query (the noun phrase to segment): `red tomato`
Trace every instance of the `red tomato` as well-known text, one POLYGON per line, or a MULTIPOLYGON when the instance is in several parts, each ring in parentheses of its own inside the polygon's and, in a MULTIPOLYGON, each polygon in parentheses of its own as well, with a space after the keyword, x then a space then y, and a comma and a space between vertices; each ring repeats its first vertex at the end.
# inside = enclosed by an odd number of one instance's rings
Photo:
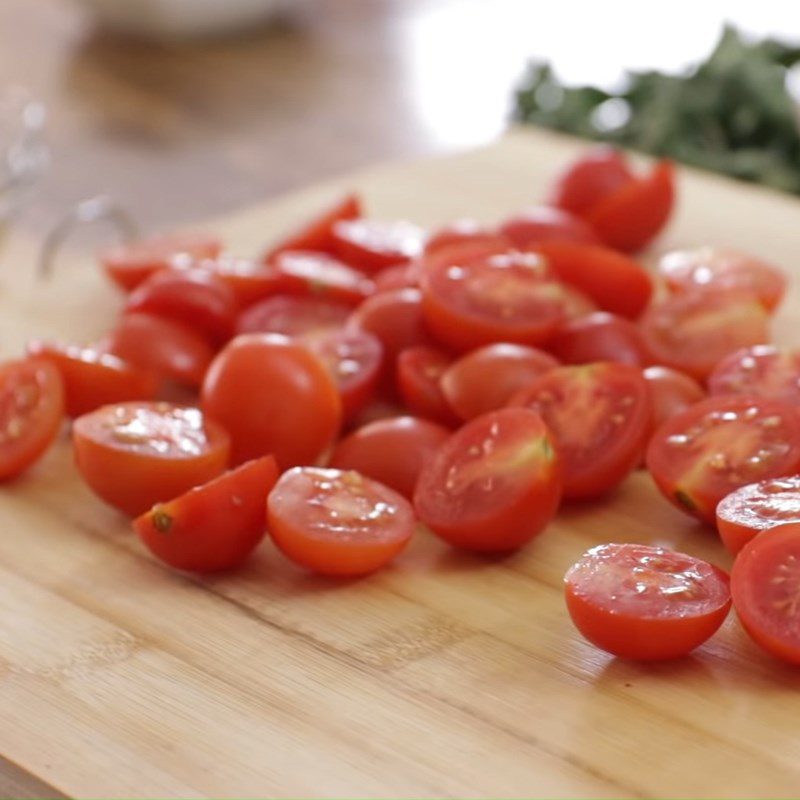
POLYGON ((741 550, 734 564, 731 576, 731 589, 734 607, 743 626, 752 639, 766 651, 777 658, 796 665, 800 663, 800 631, 797 624, 800 578, 800 524, 790 524, 775 529, 767 535, 756 537, 741 550))
POLYGON ((142 541, 157 558, 177 569, 203 573, 234 568, 244 562, 264 537, 266 522, 265 512, 267 496, 277 481, 279 474, 277 464, 271 455, 247 463, 183 494, 167 503, 159 503, 132 522, 134 529, 142 541))
POLYGON ((406 288, 418 288, 421 273, 419 262, 415 261, 405 264, 392 266, 382 270, 374 276, 374 282, 375 292, 383 292, 406 288))
POLYGON ((582 156, 568 166, 558 179, 550 198, 550 203, 573 214, 582 215, 587 212, 601 200, 635 179, 621 151, 601 144, 586 150, 582 156))
POLYGON ((280 550, 292 561, 312 571, 331 576, 354 577, 370 573, 386 565, 405 548, 414 533, 415 521, 410 503, 397 492, 356 472, 306 467, 293 469, 282 476, 268 498, 268 528, 271 537, 280 550))
POLYGON ((598 497, 614 488, 640 463, 649 430, 651 409, 647 386, 639 370, 628 365, 609 363, 597 363, 583 366, 560 367, 547 372, 512 397, 510 404, 538 411, 552 432, 564 462, 564 497, 572 499, 582 499, 598 497))
POLYGON ((653 361, 683 371, 700 380, 705 380, 722 358, 741 348, 770 341, 769 317, 757 299, 749 293, 735 292, 716 293, 710 292, 695 292, 672 297, 652 306, 641 319, 641 327, 645 342, 653 361))
POLYGON ((173 320, 194 329, 216 344, 226 341, 232 334, 237 308, 236 298, 230 287, 208 271, 200 269, 166 270, 153 274, 138 286, 129 296, 125 306, 125 312, 142 312, 173 320))
POLYGON ((41 457, 55 439, 60 429, 64 408, 64 389, 59 373, 53 364, 39 358, 16 361, 10 361, 0 364, 0 481, 15 477, 27 469, 41 457))
POLYGON ((636 319, 649 304, 652 293, 652 281, 649 275, 637 262, 622 254, 605 247, 562 241, 550 241, 535 245, 534 250, 543 256, 556 277, 582 292, 603 309, 627 318, 636 319))
POLYGON ((800 476, 796 475, 767 480, 743 486, 730 493, 719 502, 716 509, 717 530, 726 548, 735 555, 754 537, 769 529, 789 523, 800 523, 800 476))
POLYGON ((301 464, 314 463, 335 438, 341 422, 341 401, 333 380, 322 362, 304 346, 281 336, 254 334, 237 337, 220 352, 211 364, 202 387, 201 402, 204 411, 226 427, 232 438, 232 463, 237 464, 272 453, 282 469, 301 464))
POLYGON ((503 236, 483 226, 475 220, 467 219, 461 219, 443 227, 434 232, 426 241, 424 250, 425 256, 452 245, 475 244, 487 244, 502 250, 511 248, 511 242, 503 236))
POLYGON ((182 324, 150 314, 137 312, 124 315, 107 337, 106 346, 107 352, 141 369, 189 386, 199 386, 215 352, 203 336, 182 324))
POLYGON ((418 346, 403 350, 397 358, 396 366, 397 370, 396 381, 400 395, 408 409, 415 415, 434 420, 448 426, 454 426, 458 421, 440 389, 440 378, 453 361, 449 355, 437 349, 425 346, 418 346))
POLYGON ((390 222, 368 219, 338 221, 333 227, 334 253, 350 266, 368 273, 375 273, 389 267, 408 262, 421 255, 424 246, 425 236, 424 230, 414 224, 403 221, 394 221, 390 222))
POLYGON ((793 407, 776 400, 740 395, 709 398, 693 405, 668 420, 657 430, 648 447, 646 463, 657 485, 664 495, 680 509, 709 523, 714 524, 716 505, 729 493, 746 484, 797 472, 800 468, 800 417, 793 407))
POLYGON ((361 273, 329 255, 322 253, 306 251, 284 251, 276 256, 273 263, 278 273, 287 280, 286 291, 293 294, 313 295, 339 303, 356 306, 375 291, 375 284, 361 273))
POLYGON ((33 340, 27 344, 29 355, 49 361, 57 368, 63 383, 66 415, 77 417, 104 405, 130 400, 150 400, 155 397, 158 387, 158 379, 153 373, 138 368, 110 354, 102 353, 95 349, 33 340))
POLYGON ((778 306, 786 290, 787 277, 784 271, 764 261, 736 251, 707 247, 691 250, 678 251, 666 254, 659 262, 658 269, 670 289, 676 292, 697 289, 710 289, 722 291, 736 289, 748 291, 757 296, 767 310, 772 311, 778 306))
POLYGON ((273 297, 269 297, 249 307, 239 315, 236 325, 237 334, 254 333, 276 333, 292 337, 300 337, 310 334, 318 334, 343 327, 352 310, 348 305, 324 298, 311 296, 292 296, 278 295, 273 297))
POLYGON ((628 319, 606 312, 595 312, 586 316, 564 323, 547 343, 547 349, 561 361, 567 364, 580 364, 598 361, 610 361, 640 366, 648 362, 649 355, 639 328, 628 319))
POLYGON ((583 317, 599 310, 598 305, 584 293, 565 283, 562 287, 562 292, 564 300, 565 322, 583 317))
POLYGON ((652 430, 656 429, 665 421, 705 398, 706 394, 701 385, 686 374, 670 368, 661 366, 652 366, 643 370, 643 375, 646 380, 651 399, 652 415, 652 430))
POLYGON ((419 519, 441 538, 453 545, 481 552, 507 552, 521 547, 542 531, 556 513, 561 497, 561 465, 552 436, 539 415, 529 410, 515 408, 496 411, 476 418, 451 435, 426 464, 418 478, 414 496, 414 505, 419 519))
POLYGON ((711 395, 732 394, 748 394, 776 398, 800 407, 800 351, 768 345, 758 345, 736 351, 719 361, 707 380, 711 395))
POLYGON ((354 194, 350 194, 343 197, 332 206, 277 243, 264 255, 262 260, 266 263, 270 262, 280 253, 287 250, 296 250, 317 251, 334 254, 334 246, 333 228, 336 223, 342 220, 348 220, 360 218, 362 214, 361 202, 358 196, 354 194))
POLYGON ((196 232, 186 232, 154 236, 148 239, 114 246, 101 253, 100 260, 111 279, 125 291, 130 291, 155 272, 169 268, 174 257, 185 256, 193 258, 215 258, 220 252, 222 244, 219 238, 213 235, 196 232))
POLYGON ((205 259, 183 265, 179 262, 173 264, 173 269, 192 267, 211 273, 228 286, 235 297, 237 308, 244 309, 266 298, 288 291, 286 278, 276 270, 274 266, 250 259, 223 254, 215 259, 205 259))
POLYGON ((583 220, 567 211, 549 206, 537 206, 525 210, 503 222, 498 231, 509 240, 514 247, 525 248, 546 241, 568 241, 589 244, 600 244, 600 240, 591 228, 583 220))
POLYGON ((376 420, 361 427, 339 442, 332 453, 329 466, 342 470, 353 470, 386 485, 408 498, 412 498, 419 473, 438 449, 451 434, 450 430, 429 420, 408 416, 376 420))
POLYGON ((462 420, 469 420, 488 412, 504 407, 515 393, 529 384, 548 371, 558 366, 558 360, 538 349, 515 344, 499 343, 477 349, 461 357, 441 375, 440 386, 447 403, 462 420))
POLYGON ((166 501, 216 477, 226 469, 230 448, 230 437, 220 425, 204 416, 199 409, 164 403, 133 402, 106 406, 78 418, 73 424, 73 440, 76 463, 81 474, 88 485, 101 499, 130 516, 138 516, 159 502, 166 501))
POLYGON ((585 638, 603 650, 623 658, 646 661, 666 660, 684 656, 702 644, 718 630, 730 610, 731 600, 728 575, 707 561, 663 548, 636 544, 607 544, 590 549, 566 572, 565 579, 565 594, 568 611, 575 625, 585 638))

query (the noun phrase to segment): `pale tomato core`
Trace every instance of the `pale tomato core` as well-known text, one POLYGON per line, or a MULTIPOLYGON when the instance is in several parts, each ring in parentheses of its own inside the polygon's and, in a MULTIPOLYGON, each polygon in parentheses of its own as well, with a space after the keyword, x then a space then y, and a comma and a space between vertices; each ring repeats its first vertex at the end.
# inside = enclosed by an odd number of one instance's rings
POLYGON ((169 458, 194 457, 203 453, 209 444, 204 427, 202 413, 198 408, 176 407, 169 404, 155 404, 151 406, 122 405, 114 408, 113 413, 103 418, 102 425, 104 432, 112 442, 134 452, 144 455, 154 455, 169 458))
POLYGON ((28 370, 16 370, 11 372, 6 376, 0 391, 0 444, 11 442, 19 438, 26 430, 30 422, 30 414, 37 408, 42 398, 42 386, 35 368, 28 370))

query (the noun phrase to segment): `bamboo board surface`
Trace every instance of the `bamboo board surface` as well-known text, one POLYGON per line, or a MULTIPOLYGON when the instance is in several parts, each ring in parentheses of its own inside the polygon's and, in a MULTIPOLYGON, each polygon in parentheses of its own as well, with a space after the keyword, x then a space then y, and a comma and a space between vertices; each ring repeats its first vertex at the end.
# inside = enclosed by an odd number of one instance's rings
MULTIPOLYGON (((124 519, 95 500, 74 473, 66 435, 30 474, 0 489, 0 795, 7 796, 136 797, 790 797, 800 795, 800 675, 756 651, 731 617, 717 636, 694 655, 674 664, 642 666, 613 659, 582 641, 568 622, 560 586, 564 569, 586 548, 612 539, 663 543, 730 566, 716 538, 667 505, 642 473, 629 478, 609 502, 567 508, 541 538, 511 558, 488 562, 450 549, 422 533, 392 568, 366 580, 340 584, 310 577, 285 563, 267 542, 244 570, 203 580, 169 573, 144 553, 124 519)), ((349 187, 363 191, 371 213, 434 225, 465 214, 491 221, 540 198, 548 180, 582 145, 546 133, 514 132, 488 149, 438 160, 376 168, 210 224, 245 254, 349 187)), ((33 334, 88 340, 103 332, 119 303, 86 256, 70 255, 52 282, 40 287, 31 278, 35 242, 10 235, 0 250, 0 356, 9 357, 33 334)), ((680 212, 656 248, 711 243, 746 248, 793 269, 798 252, 799 201, 703 174, 682 171, 680 212)), ((800 301, 796 284, 777 321, 777 339, 800 343, 800 301)))

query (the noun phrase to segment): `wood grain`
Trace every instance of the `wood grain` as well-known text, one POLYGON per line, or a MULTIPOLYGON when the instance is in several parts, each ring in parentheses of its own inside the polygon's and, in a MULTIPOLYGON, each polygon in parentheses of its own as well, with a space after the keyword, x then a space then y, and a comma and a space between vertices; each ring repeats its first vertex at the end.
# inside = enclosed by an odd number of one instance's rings
MULTIPOLYGON (((268 543, 242 572, 205 579, 172 574, 146 556, 123 519, 90 496, 73 469, 65 437, 30 474, 0 491, 0 757, 70 797, 490 797, 793 797, 800 785, 800 741, 794 734, 800 707, 797 672, 770 660, 751 645, 732 617, 710 643, 679 663, 649 667, 617 661, 586 644, 569 625, 560 589, 564 569, 588 546, 610 540, 659 542, 730 565, 717 539, 662 501, 644 473, 631 476, 609 502, 567 507, 544 535, 512 558, 491 562, 454 551, 422 532, 392 568, 368 579, 345 584, 314 578, 286 564, 268 543)), ((260 249, 269 238, 348 188, 359 189, 376 216, 403 216, 428 226, 469 213, 489 222, 540 197, 553 172, 581 146, 569 140, 527 131, 514 133, 487 149, 444 159, 380 167, 209 223, 242 254, 260 249)), ((36 244, 18 230, 0 252, 0 341, 4 358, 36 332, 76 339, 98 336, 119 302, 84 254, 72 253, 51 285, 36 286, 28 270, 36 244)), ((800 204, 793 199, 696 173, 681 173, 681 211, 658 248, 711 242, 746 248, 793 269, 800 204)), ((800 343, 800 300, 795 286, 777 324, 779 338, 800 343)))

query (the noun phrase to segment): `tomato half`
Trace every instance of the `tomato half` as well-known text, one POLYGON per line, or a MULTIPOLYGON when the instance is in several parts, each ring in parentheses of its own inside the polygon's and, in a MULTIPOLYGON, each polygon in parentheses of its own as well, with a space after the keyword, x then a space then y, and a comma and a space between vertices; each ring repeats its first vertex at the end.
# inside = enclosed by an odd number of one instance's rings
POLYGON ((106 406, 78 418, 73 424, 73 440, 76 463, 82 476, 90 488, 104 501, 131 516, 139 516, 158 502, 167 501, 218 476, 226 469, 230 450, 230 437, 220 425, 204 416, 200 409, 164 403, 132 402, 106 406))
POLYGON ((717 530, 726 548, 735 555, 754 537, 769 529, 789 523, 800 523, 800 476, 795 475, 762 481, 744 486, 732 492, 720 501, 716 509, 717 530))
POLYGON ((297 296, 277 295, 265 299, 249 307, 239 315, 236 325, 237 334, 258 333, 275 333, 293 337, 299 337, 309 334, 318 334, 342 327, 349 317, 352 309, 347 304, 315 296, 297 296))
POLYGON ((376 290, 374 283, 362 273, 348 266, 337 259, 324 253, 305 251, 284 251, 276 256, 272 263, 286 285, 284 291, 293 294, 301 294, 312 295, 356 307, 376 290))
POLYGON ((674 659, 686 655, 711 637, 720 627, 730 610, 731 598, 728 574, 704 560, 663 548, 636 544, 612 544, 591 548, 565 574, 565 594, 568 611, 575 625, 585 638, 603 650, 623 658, 646 661, 674 659))
POLYGON ((357 219, 337 222, 333 227, 334 252, 345 263, 364 272, 375 273, 386 268, 411 261, 422 253, 425 240, 425 231, 417 225, 404 221, 386 221, 370 219, 357 219))
POLYGON ((564 497, 572 499, 594 498, 608 492, 618 484, 640 463, 650 426, 650 399, 646 384, 639 369, 628 365, 611 363, 597 363, 588 365, 561 367, 549 371, 512 397, 510 404, 538 411, 552 432, 564 462, 564 497))
POLYGON ((668 367, 658 366, 652 366, 643 370, 643 376, 646 380, 651 399, 652 415, 652 430, 656 429, 665 421, 705 398, 707 394, 699 383, 686 374, 668 367))
POLYGON ((668 419, 655 433, 648 448, 646 463, 659 489, 678 508, 709 523, 714 524, 716 505, 727 495, 742 485, 795 473, 800 469, 800 417, 794 408, 776 400, 741 395, 709 398, 668 419))
POLYGON ((382 270, 373 276, 374 280, 375 293, 395 290, 407 288, 418 288, 421 273, 419 262, 415 261, 407 264, 396 265, 382 270))
POLYGON ((466 244, 486 244, 499 249, 507 249, 511 247, 511 242, 505 237, 498 233, 491 230, 474 220, 470 219, 459 219, 434 231, 425 242, 424 253, 428 255, 447 247, 466 244))
POLYGON ((274 457, 267 456, 249 462, 165 503, 160 503, 133 521, 133 527, 141 540, 156 557, 176 569, 198 572, 209 572, 234 568, 245 561, 264 537, 266 529, 266 499, 280 475, 274 457))
POLYGON ((648 363, 649 354, 639 328, 631 320, 606 312, 595 312, 585 316, 565 322, 547 342, 546 347, 556 358, 567 364, 581 364, 599 361, 610 361, 640 366, 648 363))
POLYGON ((228 254, 222 254, 216 258, 188 262, 184 265, 180 262, 173 263, 173 269, 181 269, 190 268, 202 270, 212 274, 232 291, 239 310, 246 308, 264 299, 287 291, 287 282, 285 276, 278 272, 272 264, 265 264, 257 260, 239 257, 228 254))
POLYGON ((409 411, 418 416, 433 420, 449 426, 455 426, 458 422, 440 387, 440 378, 452 362, 452 358, 447 354, 435 348, 423 346, 404 349, 399 355, 396 362, 396 382, 400 395, 409 411))
POLYGON ((477 417, 452 434, 427 463, 419 476, 414 495, 414 505, 419 519, 441 538, 453 545, 481 552, 507 552, 525 545, 545 528, 557 511, 562 494, 561 465, 552 435, 539 415, 527 409, 507 408, 477 417))
POLYGON ((55 366, 44 359, 30 359, 0 363, 0 482, 15 477, 33 465, 51 445, 59 432, 64 411, 64 392, 62 380, 55 366))
POLYGON ((768 345, 758 345, 736 351, 721 360, 708 377, 709 392, 714 395, 729 394, 748 394, 776 398, 800 407, 800 351, 768 345))
POLYGON ((395 491, 356 472, 305 467, 292 469, 282 476, 268 498, 268 528, 270 536, 278 547, 290 560, 312 571, 331 576, 354 577, 370 573, 386 565, 404 549, 414 533, 415 521, 412 507, 408 501, 395 491))
POLYGON ((569 241, 590 244, 600 244, 600 240, 589 225, 578 217, 565 210, 548 206, 537 206, 525 210, 505 220, 499 227, 499 232, 509 240, 514 247, 523 248, 545 241, 569 241))

